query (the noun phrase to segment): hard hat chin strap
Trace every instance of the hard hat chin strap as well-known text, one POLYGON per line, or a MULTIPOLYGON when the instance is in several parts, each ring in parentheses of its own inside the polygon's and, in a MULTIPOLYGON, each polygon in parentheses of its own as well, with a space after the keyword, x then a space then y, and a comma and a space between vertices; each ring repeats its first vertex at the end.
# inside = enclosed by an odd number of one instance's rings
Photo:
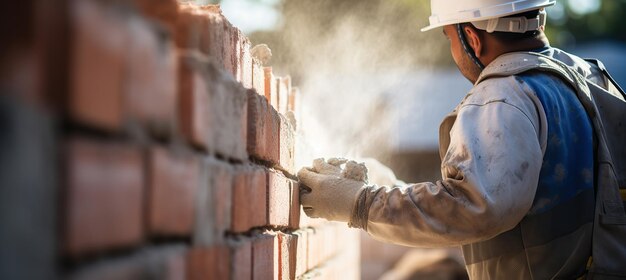
POLYGON ((469 44, 467 41, 463 28, 461 24, 456 24, 456 27, 459 38, 462 46, 464 50, 475 64, 482 70, 485 68, 481 61, 477 58, 473 49, 469 44))
POLYGON ((546 13, 542 8, 536 18, 516 17, 509 17, 497 18, 486 20, 480 21, 476 21, 470 22, 478 29, 485 30, 486 32, 491 33, 496 31, 500 32, 523 33, 530 31, 534 31, 539 30, 546 24, 546 13))

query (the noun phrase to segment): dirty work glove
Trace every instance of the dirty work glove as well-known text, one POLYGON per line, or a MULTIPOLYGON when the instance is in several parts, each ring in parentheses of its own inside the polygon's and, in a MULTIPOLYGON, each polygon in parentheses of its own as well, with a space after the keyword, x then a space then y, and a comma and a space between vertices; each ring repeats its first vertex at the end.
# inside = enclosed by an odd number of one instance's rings
POLYGON ((332 159, 327 162, 322 159, 315 160, 312 168, 304 168, 299 171, 298 175, 300 182, 309 191, 302 191, 300 199, 304 210, 307 216, 314 218, 324 218, 331 221, 351 222, 350 220, 355 203, 361 191, 365 189, 367 181, 367 170, 363 164, 359 164, 353 161, 349 161, 341 159, 332 159), (341 168, 342 163, 345 163, 345 167, 341 168))

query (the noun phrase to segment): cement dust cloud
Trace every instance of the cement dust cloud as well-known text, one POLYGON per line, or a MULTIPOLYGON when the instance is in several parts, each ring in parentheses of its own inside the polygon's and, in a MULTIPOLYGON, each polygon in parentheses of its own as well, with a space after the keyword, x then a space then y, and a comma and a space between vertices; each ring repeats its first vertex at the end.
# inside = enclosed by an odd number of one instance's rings
MULTIPOLYGON (((289 0, 283 5, 284 16, 283 27, 279 29, 278 50, 270 45, 275 55, 286 54, 272 63, 281 75, 281 70, 294 76, 295 82, 301 89, 302 95, 300 124, 316 157, 341 157, 354 158, 366 156, 384 157, 394 136, 390 128, 395 119, 396 113, 405 109, 390 100, 390 91, 406 82, 407 72, 431 67, 448 49, 442 48, 442 38, 432 40, 433 34, 419 32, 420 24, 425 24, 425 10, 416 8, 401 0, 391 1, 327 1, 289 0)), ((298 168, 311 162, 296 162, 298 168)))

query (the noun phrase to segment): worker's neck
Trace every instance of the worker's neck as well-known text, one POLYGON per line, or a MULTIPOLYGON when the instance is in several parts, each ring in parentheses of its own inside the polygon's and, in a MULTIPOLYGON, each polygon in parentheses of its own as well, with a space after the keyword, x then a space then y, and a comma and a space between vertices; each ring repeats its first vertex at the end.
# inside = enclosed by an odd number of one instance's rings
POLYGON ((490 42, 496 46, 488 49, 492 50, 491 53, 486 55, 481 58, 483 64, 488 65, 495 59, 503 54, 514 52, 533 51, 544 48, 549 47, 550 45, 548 40, 544 33, 541 33, 540 35, 534 38, 529 39, 517 42, 514 44, 506 44, 495 41, 490 42))

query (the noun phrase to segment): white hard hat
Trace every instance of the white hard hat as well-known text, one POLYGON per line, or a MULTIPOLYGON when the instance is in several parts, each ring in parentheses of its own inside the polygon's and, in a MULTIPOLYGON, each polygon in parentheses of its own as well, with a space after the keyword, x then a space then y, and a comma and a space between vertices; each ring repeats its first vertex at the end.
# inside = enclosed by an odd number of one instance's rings
MULTIPOLYGON (((427 31, 439 27, 447 25, 469 22, 480 22, 535 10, 541 9, 555 4, 555 0, 459 0, 455 1, 447 0, 431 0, 431 8, 432 14, 429 18, 430 25, 420 30, 427 31)), ((529 26, 520 26, 518 22, 506 22, 506 24, 495 22, 490 23, 489 32, 497 31, 514 32, 525 32, 528 30, 536 30, 545 23, 545 16, 541 19, 537 19, 537 22, 528 23, 525 21, 520 24, 529 24, 529 26)), ((487 23, 482 24, 487 26, 487 23)))

